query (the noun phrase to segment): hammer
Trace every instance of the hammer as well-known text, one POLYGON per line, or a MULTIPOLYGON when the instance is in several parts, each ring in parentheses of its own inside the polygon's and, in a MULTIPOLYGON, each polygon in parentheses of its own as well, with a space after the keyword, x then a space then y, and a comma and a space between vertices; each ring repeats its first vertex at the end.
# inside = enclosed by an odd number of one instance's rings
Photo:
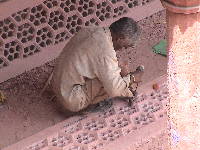
POLYGON ((133 97, 129 97, 128 100, 128 105, 131 106, 132 106, 132 103, 136 100, 138 96, 137 89, 140 82, 142 82, 142 77, 144 73, 144 66, 140 65, 142 66, 138 66, 135 71, 130 73, 131 77, 131 85, 130 83, 129 88, 133 95, 133 97), (133 91, 132 84, 135 83, 136 85, 136 89, 134 90, 133 91))

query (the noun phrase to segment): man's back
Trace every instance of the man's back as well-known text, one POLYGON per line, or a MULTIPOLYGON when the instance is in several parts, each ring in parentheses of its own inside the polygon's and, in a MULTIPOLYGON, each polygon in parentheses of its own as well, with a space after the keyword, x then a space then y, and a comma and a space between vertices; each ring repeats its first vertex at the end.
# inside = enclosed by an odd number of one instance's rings
POLYGON ((59 57, 57 64, 57 67, 55 67, 53 81, 54 87, 56 87, 56 91, 61 89, 65 90, 66 94, 70 92, 71 88, 74 84, 79 84, 83 85, 85 82, 85 78, 93 79, 98 77, 95 75, 97 75, 102 63, 101 62, 104 57, 114 57, 115 60, 116 58, 116 54, 114 48, 113 49, 112 38, 109 29, 99 28, 88 28, 90 29, 85 28, 78 32, 69 42, 64 48, 62 52, 59 57))

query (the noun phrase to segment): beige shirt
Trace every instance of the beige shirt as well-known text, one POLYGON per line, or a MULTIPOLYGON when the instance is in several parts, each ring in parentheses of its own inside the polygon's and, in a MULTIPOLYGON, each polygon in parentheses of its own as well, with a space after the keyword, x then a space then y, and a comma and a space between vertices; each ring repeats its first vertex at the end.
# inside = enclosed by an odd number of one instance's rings
POLYGON ((59 58, 57 63, 57 67, 55 67, 53 81, 55 91, 60 94, 61 97, 68 97, 72 89, 75 84, 79 84, 84 85, 86 78, 91 79, 98 79, 104 88, 109 97, 124 96, 132 96, 132 94, 128 87, 129 85, 130 79, 129 75, 127 78, 122 78, 120 74, 121 70, 118 65, 118 61, 116 55, 113 45, 110 30, 107 28, 85 28, 78 32, 69 42, 64 48, 59 58))

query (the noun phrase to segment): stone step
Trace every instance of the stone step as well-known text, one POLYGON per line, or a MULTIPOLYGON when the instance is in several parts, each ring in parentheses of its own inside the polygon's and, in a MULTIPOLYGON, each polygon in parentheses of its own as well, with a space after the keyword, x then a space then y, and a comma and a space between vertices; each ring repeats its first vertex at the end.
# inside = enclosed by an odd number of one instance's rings
POLYGON ((167 118, 168 92, 166 84, 166 76, 163 76, 151 82, 141 86, 138 90, 139 94, 138 98, 134 104, 130 107, 124 102, 119 100, 115 100, 113 106, 101 112, 88 113, 85 115, 72 117, 64 121, 44 130, 13 145, 7 147, 2 150, 95 150, 99 149, 104 150, 152 150, 168 150, 167 122, 167 118), (156 92, 152 87, 153 84, 157 84, 158 86, 156 92))

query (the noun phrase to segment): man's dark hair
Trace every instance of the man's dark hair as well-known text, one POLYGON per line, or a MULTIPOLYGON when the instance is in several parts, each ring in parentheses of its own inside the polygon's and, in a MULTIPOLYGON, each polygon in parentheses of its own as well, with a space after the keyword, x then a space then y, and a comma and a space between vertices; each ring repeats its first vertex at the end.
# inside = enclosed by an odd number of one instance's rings
POLYGON ((111 32, 117 35, 118 37, 123 38, 127 37, 129 38, 133 38, 131 37, 135 36, 139 34, 137 33, 139 29, 137 25, 137 21, 136 23, 133 19, 126 17, 124 17, 111 24, 110 28, 111 32))

